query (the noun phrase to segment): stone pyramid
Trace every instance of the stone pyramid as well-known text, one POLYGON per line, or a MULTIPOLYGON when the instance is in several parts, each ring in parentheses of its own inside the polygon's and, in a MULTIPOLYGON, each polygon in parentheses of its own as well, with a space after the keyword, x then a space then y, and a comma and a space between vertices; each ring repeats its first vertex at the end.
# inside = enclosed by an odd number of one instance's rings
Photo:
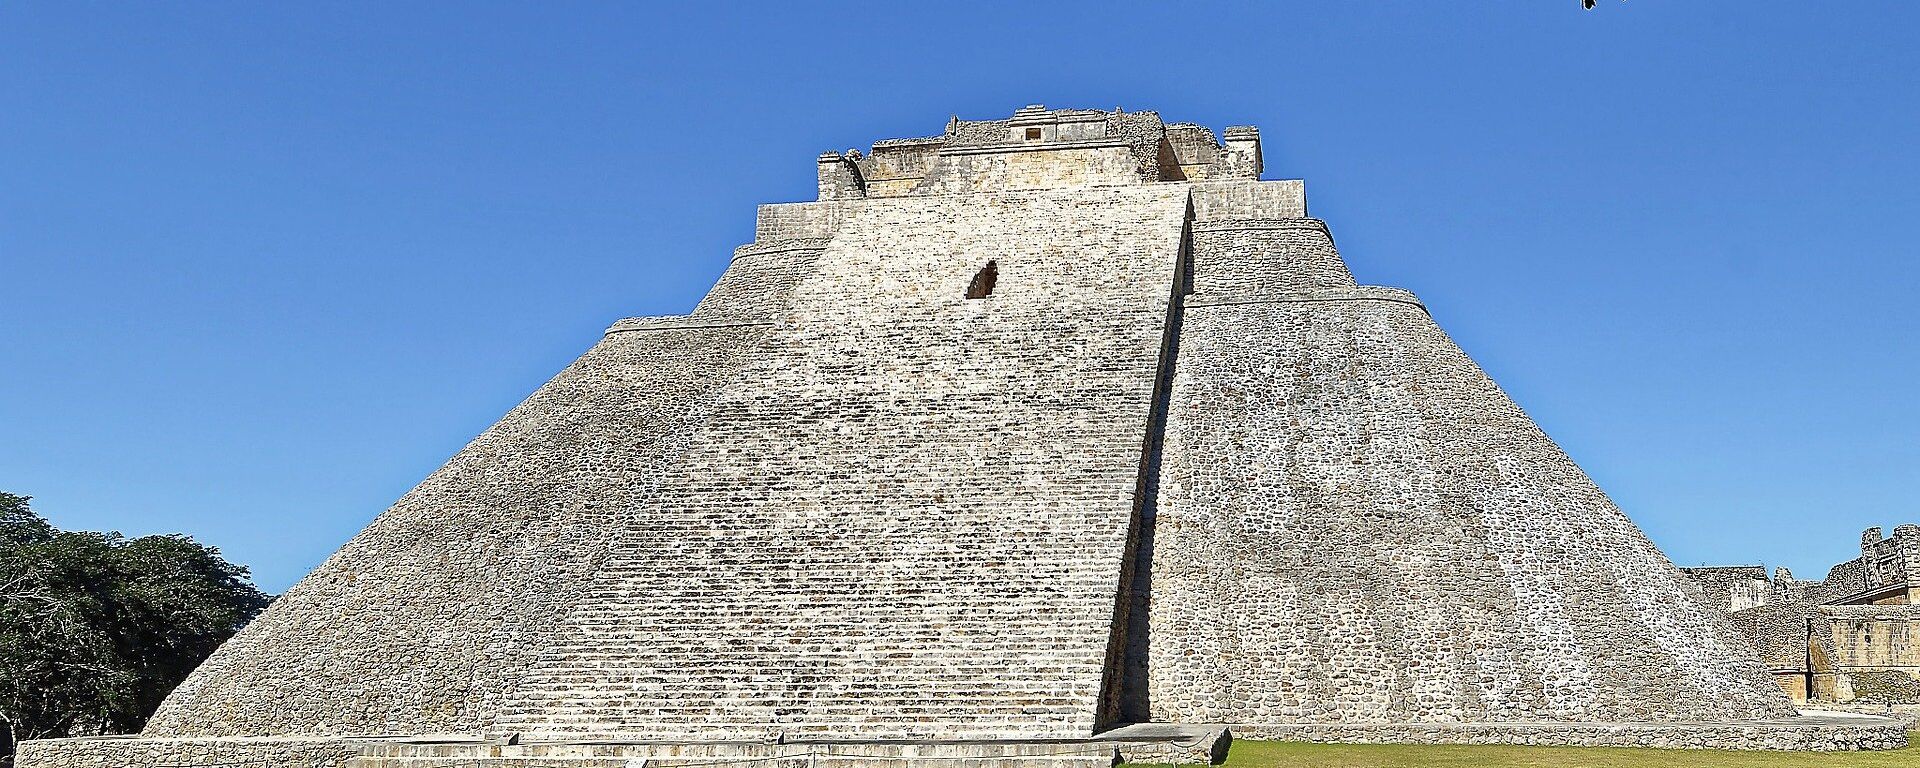
POLYGON ((1443 729, 1487 727, 1522 739, 1592 743, 1594 729, 1719 724, 1688 737, 1707 745, 1784 744, 1758 723, 1796 714, 1747 646, 1656 548, 1401 289, 1357 286, 1295 181, 1263 181, 1258 131, 1163 123, 1158 114, 1025 108, 1006 120, 951 121, 943 134, 818 157, 819 201, 761 206, 755 236, 690 316, 628 319, 403 498, 205 663, 163 706, 139 741, 29 749, 23 768, 88 764, 105 750, 149 750, 181 765, 262 754, 286 765, 381 765, 352 744, 436 737, 469 742, 679 744, 1084 739, 1120 723, 1228 724, 1241 733, 1313 738, 1424 739, 1443 729))

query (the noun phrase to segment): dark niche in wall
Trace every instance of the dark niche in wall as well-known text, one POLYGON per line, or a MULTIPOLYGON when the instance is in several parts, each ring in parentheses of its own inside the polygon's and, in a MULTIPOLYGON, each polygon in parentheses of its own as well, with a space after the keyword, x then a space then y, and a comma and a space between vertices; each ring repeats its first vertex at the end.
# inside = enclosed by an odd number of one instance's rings
POLYGON ((991 295, 997 281, 997 261, 989 261, 973 278, 966 292, 966 299, 979 299, 991 295))

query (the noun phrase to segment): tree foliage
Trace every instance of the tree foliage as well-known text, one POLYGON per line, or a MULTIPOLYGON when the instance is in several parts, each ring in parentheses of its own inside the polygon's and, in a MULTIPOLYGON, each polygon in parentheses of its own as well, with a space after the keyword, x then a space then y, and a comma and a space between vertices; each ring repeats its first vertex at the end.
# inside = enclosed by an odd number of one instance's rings
POLYGON ((60 531, 30 510, 27 497, 0 492, 0 762, 10 753, 7 731, 20 740, 138 731, 163 698, 202 660, 266 606, 271 599, 252 585, 247 568, 223 560, 217 550, 176 534, 128 539, 117 533, 60 531))

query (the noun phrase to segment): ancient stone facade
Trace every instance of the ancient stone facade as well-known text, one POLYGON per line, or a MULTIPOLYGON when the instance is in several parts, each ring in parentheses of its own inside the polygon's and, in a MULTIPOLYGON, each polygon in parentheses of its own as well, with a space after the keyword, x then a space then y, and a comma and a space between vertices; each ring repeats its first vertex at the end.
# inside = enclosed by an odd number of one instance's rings
POLYGON ((1914 602, 1920 588, 1907 574, 1920 575, 1920 526, 1902 524, 1886 537, 1878 527, 1865 529, 1860 538, 1861 556, 1834 566, 1822 581, 1800 581, 1783 567, 1770 580, 1762 566, 1682 568, 1699 584, 1710 601, 1726 612, 1755 645, 1777 682, 1797 702, 1827 704, 1920 704, 1920 605, 1914 602))
MULTIPOLYGON (((1025 108, 1006 120, 951 120, 943 134, 818 157, 818 201, 761 206, 755 235, 691 316, 621 320, 595 346, 397 503, 215 655, 165 702, 141 739, 36 743, 22 768, 162 764, 146 756, 185 744, 168 766, 251 742, 312 756, 283 764, 340 765, 327 740, 353 740, 356 767, 420 758, 619 760, 768 753, 752 744, 809 744, 858 762, 858 744, 947 744, 914 760, 1035 760, 1050 743, 1077 761, 1095 736, 1120 723, 1228 724, 1252 733, 1445 740, 1454 725, 1531 740, 1606 743, 1594 733, 1661 733, 1687 745, 1855 748, 1904 738, 1878 725, 1772 727, 1796 714, 1732 625, 1444 333, 1410 292, 1357 285, 1296 181, 1263 181, 1259 132, 1164 123, 1156 113, 1025 108)), ((1129 747, 1136 755, 1212 749, 1197 744, 1129 747)))

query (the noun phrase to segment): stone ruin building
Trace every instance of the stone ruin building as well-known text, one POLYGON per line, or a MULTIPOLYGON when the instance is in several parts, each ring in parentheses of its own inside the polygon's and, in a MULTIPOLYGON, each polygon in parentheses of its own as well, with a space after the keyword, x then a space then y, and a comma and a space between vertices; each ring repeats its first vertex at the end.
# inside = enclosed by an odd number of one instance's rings
POLYGON ((1762 566, 1725 566, 1681 569, 1698 582, 1707 598, 1723 610, 1757 647, 1763 661, 1784 691, 1797 703, 1880 705, 1920 705, 1920 584, 1910 580, 1909 573, 1920 577, 1920 525, 1901 525, 1886 537, 1878 527, 1865 529, 1860 538, 1861 556, 1833 567, 1822 581, 1797 581, 1786 568, 1778 568, 1771 580, 1762 566))
POLYGON ((169 697, 139 737, 27 743, 20 768, 199 766, 602 766, 730 761, 795 766, 1109 765, 1117 758, 1217 759, 1224 737, 1846 749, 1905 745, 1890 720, 1800 717, 1732 624, 1440 328, 1412 292, 1357 284, 1296 180, 1265 180, 1258 130, 1164 122, 1157 113, 1029 108, 1002 120, 951 120, 942 134, 818 156, 818 200, 760 206, 754 235, 691 315, 618 320, 591 349, 454 456, 222 648, 169 697))

